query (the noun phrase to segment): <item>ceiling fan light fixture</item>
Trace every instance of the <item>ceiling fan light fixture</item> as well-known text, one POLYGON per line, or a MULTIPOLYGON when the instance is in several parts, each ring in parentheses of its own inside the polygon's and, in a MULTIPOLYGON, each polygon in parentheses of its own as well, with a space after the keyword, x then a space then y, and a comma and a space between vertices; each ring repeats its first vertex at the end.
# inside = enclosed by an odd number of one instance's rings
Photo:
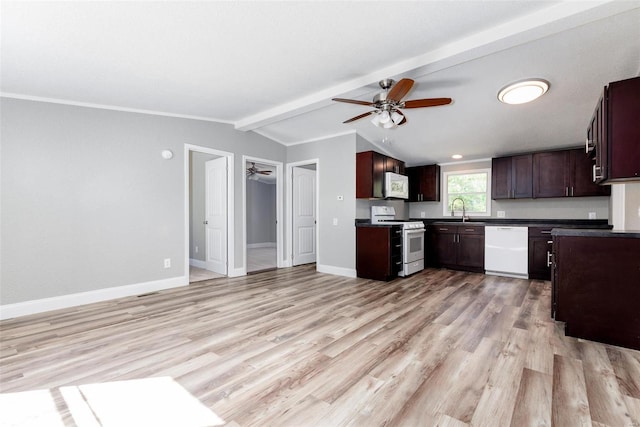
POLYGON ((379 114, 375 114, 370 122, 376 126, 381 126, 380 119, 380 114, 378 113, 379 114))
POLYGON ((399 125, 402 120, 403 120, 403 116, 399 113, 396 111, 394 111, 391 115, 391 119, 395 125, 399 125))
POLYGON ((391 121, 391 117, 388 111, 384 110, 386 111, 382 111, 379 115, 379 122, 384 125, 385 125, 391 121))
POLYGON ((546 93, 550 86, 549 82, 545 80, 535 78, 537 79, 528 79, 510 84, 500 90, 498 94, 498 99, 502 102, 508 104, 521 104, 533 101, 546 93))

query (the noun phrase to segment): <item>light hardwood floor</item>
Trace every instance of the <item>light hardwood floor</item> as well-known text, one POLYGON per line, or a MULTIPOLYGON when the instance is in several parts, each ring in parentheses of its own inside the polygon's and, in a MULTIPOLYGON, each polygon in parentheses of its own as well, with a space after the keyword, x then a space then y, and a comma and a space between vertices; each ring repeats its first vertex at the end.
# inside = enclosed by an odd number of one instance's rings
MULTIPOLYGON (((256 426, 397 426, 640 426, 640 352, 563 336, 563 325, 549 319, 550 283, 433 269, 387 283, 327 275, 306 266, 265 272, 248 277, 200 282, 192 286, 1 322, 1 389, 11 406, 29 391, 46 390, 63 425, 75 425, 82 416, 97 419, 96 425, 109 425, 105 404, 96 398, 97 387, 115 384, 136 385, 135 381, 157 379, 153 388, 159 394, 163 377, 171 379, 220 420, 209 425, 256 426), (77 408, 81 401, 86 411, 77 408)), ((111 395, 113 411, 119 412, 122 395, 111 395)), ((171 411, 170 404, 156 402, 157 410, 171 411)), ((202 425, 188 422, 186 412, 179 426, 202 425)))

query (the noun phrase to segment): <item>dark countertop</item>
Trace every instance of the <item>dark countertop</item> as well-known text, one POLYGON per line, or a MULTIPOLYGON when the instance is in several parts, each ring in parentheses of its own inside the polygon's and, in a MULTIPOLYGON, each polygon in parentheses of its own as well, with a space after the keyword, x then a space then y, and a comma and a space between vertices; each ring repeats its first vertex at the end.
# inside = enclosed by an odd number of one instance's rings
POLYGON ((558 228, 552 230, 552 236, 560 236, 583 237, 592 237, 625 238, 633 238, 640 239, 640 230, 613 230, 591 229, 566 229, 558 228))
MULTIPOLYGON (((601 229, 606 230, 613 228, 609 225, 607 220, 560 219, 512 219, 498 218, 474 219, 464 222, 459 218, 455 219, 441 218, 412 218, 406 221, 422 221, 427 226, 432 224, 445 225, 460 224, 458 225, 495 226, 551 227, 601 229)), ((356 227, 363 226, 390 226, 382 224, 371 224, 369 219, 356 219, 355 222, 356 227)))

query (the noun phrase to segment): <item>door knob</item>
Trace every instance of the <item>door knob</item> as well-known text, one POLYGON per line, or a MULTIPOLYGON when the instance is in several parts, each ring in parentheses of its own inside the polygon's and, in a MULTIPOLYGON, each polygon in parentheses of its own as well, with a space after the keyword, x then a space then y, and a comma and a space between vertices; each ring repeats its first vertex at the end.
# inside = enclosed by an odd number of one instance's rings
POLYGON ((208 225, 208 221, 203 221, 203 224, 208 225))

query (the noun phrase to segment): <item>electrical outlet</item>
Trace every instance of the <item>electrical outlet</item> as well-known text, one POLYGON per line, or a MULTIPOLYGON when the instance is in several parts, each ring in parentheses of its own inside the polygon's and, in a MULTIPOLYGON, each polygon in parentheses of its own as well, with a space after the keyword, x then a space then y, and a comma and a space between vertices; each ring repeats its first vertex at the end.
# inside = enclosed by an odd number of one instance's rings
POLYGON ((596 218, 596 213, 594 212, 589 212, 588 214, 588 218, 591 220, 595 220, 596 218))
POLYGON ((423 218, 427 217, 426 216, 426 213, 423 211, 420 212, 420 217, 423 218))
POLYGON ((338 195, 337 198, 338 201, 342 201, 344 200, 344 196, 340 195, 338 195))
POLYGON ((171 266, 171 259, 169 258, 165 259, 164 260, 164 266, 165 270, 166 268, 170 268, 171 266))
POLYGON ((506 214, 506 212, 504 211, 497 211, 497 217, 500 218, 505 218, 506 214))
POLYGON ((336 226, 338 225, 338 218, 333 218, 333 225, 336 226))
POLYGON ((195 246, 194 251, 196 253, 200 252, 199 251, 199 247, 197 246, 195 246))

